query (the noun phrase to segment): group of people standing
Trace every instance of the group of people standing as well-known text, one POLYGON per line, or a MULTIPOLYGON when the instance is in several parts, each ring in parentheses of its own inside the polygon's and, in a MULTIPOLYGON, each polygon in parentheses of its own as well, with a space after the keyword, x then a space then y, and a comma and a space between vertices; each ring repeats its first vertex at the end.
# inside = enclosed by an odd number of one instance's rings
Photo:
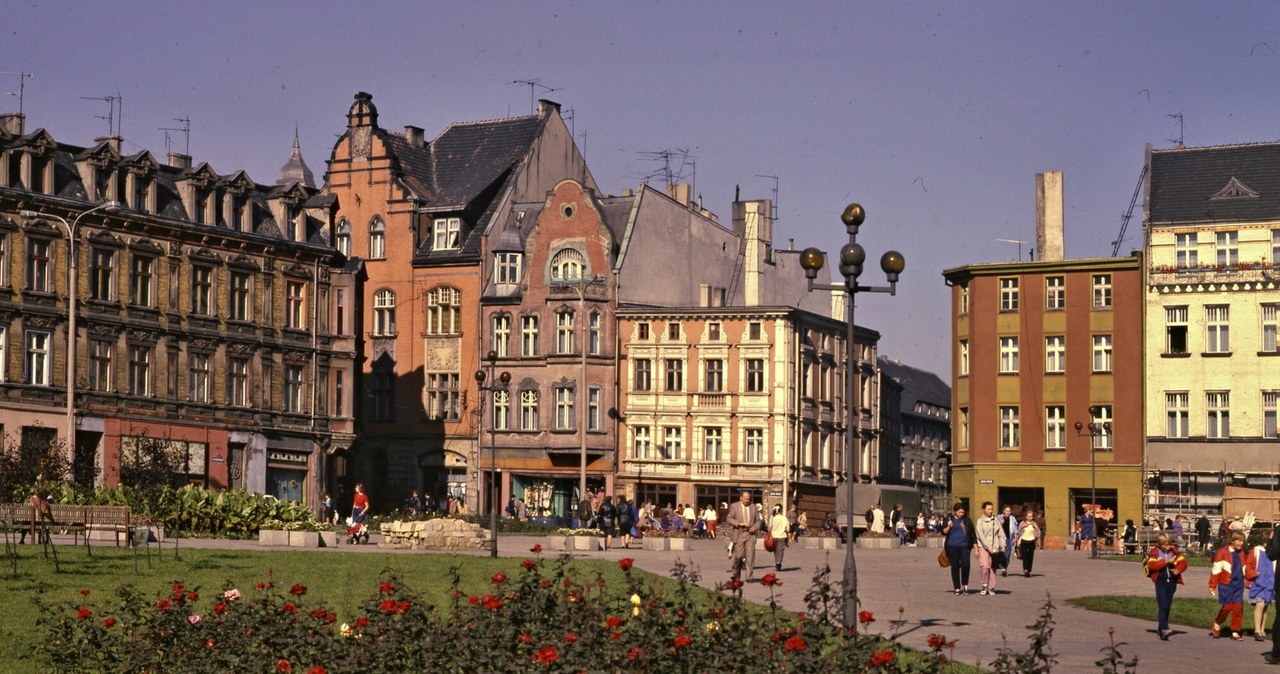
POLYGON ((1031 577, 1036 549, 1042 545, 1042 528, 1033 511, 1027 510, 1021 520, 1014 516, 1010 506, 1005 506, 999 515, 995 514, 993 502, 982 503, 982 516, 975 522, 967 516, 964 504, 957 503, 940 531, 945 537, 945 552, 950 570, 954 594, 969 595, 970 557, 975 556, 979 561, 981 587, 979 595, 992 596, 996 595, 997 576, 1007 576, 1011 556, 1021 559, 1024 577, 1031 577))

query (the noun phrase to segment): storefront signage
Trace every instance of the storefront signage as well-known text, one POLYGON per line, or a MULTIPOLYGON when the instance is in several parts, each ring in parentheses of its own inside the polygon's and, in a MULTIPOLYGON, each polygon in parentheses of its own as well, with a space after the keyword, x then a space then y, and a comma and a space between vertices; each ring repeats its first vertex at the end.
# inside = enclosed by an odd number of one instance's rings
POLYGON ((986 479, 981 479, 980 478, 979 483, 984 485, 989 484, 994 484, 994 480, 989 478, 984 478, 986 479))
POLYGON ((268 451, 268 457, 269 461, 278 462, 296 463, 303 464, 307 463, 308 458, 308 454, 277 451, 268 451))

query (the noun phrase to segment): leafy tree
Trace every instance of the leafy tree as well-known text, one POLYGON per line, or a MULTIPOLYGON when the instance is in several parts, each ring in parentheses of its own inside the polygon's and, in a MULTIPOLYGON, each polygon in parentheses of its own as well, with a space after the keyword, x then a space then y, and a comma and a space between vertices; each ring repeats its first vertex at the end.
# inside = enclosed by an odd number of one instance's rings
POLYGON ((33 491, 43 494, 50 491, 70 477, 70 465, 65 441, 57 439, 55 430, 37 426, 25 428, 20 434, 6 434, 0 444, 0 494, 12 501, 25 501, 33 491))

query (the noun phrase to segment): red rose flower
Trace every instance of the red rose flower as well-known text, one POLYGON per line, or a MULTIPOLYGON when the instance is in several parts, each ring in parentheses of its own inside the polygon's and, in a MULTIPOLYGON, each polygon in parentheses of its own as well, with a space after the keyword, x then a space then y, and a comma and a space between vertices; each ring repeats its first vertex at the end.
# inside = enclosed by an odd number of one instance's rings
POLYGON ((174 583, 172 586, 172 591, 175 597, 181 597, 185 592, 185 588, 184 584, 180 583, 174 583))
POLYGON ((501 608, 503 604, 501 598, 491 595, 485 595, 482 600, 483 607, 490 611, 495 611, 501 608))
POLYGON ((86 607, 82 606, 78 608, 77 616, 77 620, 80 621, 86 620, 92 616, 92 611, 86 607))
POLYGON ((685 647, 692 643, 692 638, 687 634, 679 634, 675 639, 673 645, 677 648, 685 647))
POLYGON ((496 585, 501 585, 506 579, 505 573, 499 572, 494 574, 491 578, 491 582, 496 585))
POLYGON ((736 578, 732 578, 726 585, 727 588, 731 590, 737 590, 743 587, 743 581, 736 578))
POLYGON ((199 600, 199 594, 193 591, 188 593, 186 598, 190 602, 195 602, 199 600))
POLYGON ((408 600, 402 600, 399 604, 398 608, 398 612, 401 614, 405 613, 410 608, 411 604, 408 600))
POLYGON ((117 623, 116 619, 112 618, 113 617, 108 617, 101 622, 101 626, 105 628, 110 628, 116 625, 117 623))
POLYGON ((225 604, 221 603, 217 603, 213 606, 215 614, 223 614, 226 608, 225 604))
POLYGON ((326 613, 325 618, 326 622, 332 623, 336 621, 336 614, 331 611, 326 613))
POLYGON ((631 649, 627 654, 627 658, 632 660, 637 659, 642 655, 642 651, 641 647, 637 646, 631 649))
POLYGON ((528 644, 532 642, 532 638, 527 633, 521 633, 517 638, 520 643, 524 644, 528 644))
POLYGON ((611 632, 610 635, 610 640, 615 642, 620 641, 621 637, 620 633, 616 632, 611 632))
POLYGON ((551 665, 559 659, 559 655, 555 646, 545 646, 533 654, 533 661, 538 664, 545 665, 551 665))
POLYGON ((804 651, 807 647, 807 643, 804 637, 799 635, 794 635, 786 640, 784 643, 784 651, 789 652, 804 651))
POLYGON ((379 606, 379 610, 386 613, 394 613, 398 611, 399 604, 396 600, 389 598, 382 601, 379 606))
POLYGON ((609 629, 613 629, 619 626, 622 622, 621 618, 614 616, 610 616, 606 621, 606 627, 609 629))
POLYGON ((548 578, 542 578, 539 582, 540 587, 549 588, 552 584, 552 580, 548 578))
POLYGON ((292 672, 292 667, 288 660, 284 659, 279 659, 277 662, 275 667, 277 671, 282 672, 288 674, 292 672))
POLYGON ((261 582, 260 582, 256 584, 256 589, 260 591, 265 589, 266 586, 261 582))
POLYGON ((468 599, 469 604, 474 605, 480 605, 480 597, 476 595, 470 595, 468 599))
POLYGON ((307 591, 306 587, 300 584, 294 584, 290 589, 290 594, 296 596, 300 596, 305 595, 307 591))
POLYGON ((895 661, 895 654, 892 650, 882 650, 873 655, 869 664, 874 667, 878 667, 890 664, 895 661))
POLYGON ((87 598, 90 594, 90 590, 86 588, 87 589, 82 589, 80 592, 82 596, 87 598))
POLYGON ((316 665, 307 670, 307 674, 327 674, 327 669, 321 665, 316 665))
POLYGON ((281 610, 287 613, 294 613, 299 609, 296 605, 292 603, 286 603, 282 605, 281 610))
POLYGON ((311 616, 318 619, 324 619, 326 612, 323 608, 319 608, 311 611, 311 616))
POLYGON ((360 628, 368 625, 369 620, 365 617, 361 616, 355 620, 353 626, 356 628, 360 628))
POLYGON ((566 589, 567 588, 571 587, 573 581, 569 578, 565 578, 563 581, 563 585, 566 589))
POLYGON ((212 639, 207 639, 205 645, 208 650, 214 649, 217 643, 212 639))
POLYGON ((866 625, 871 623, 875 621, 873 614, 869 611, 861 611, 858 615, 858 619, 859 623, 866 625))
POLYGON ((719 619, 724 617, 724 612, 720 609, 716 608, 708 609, 708 616, 714 619, 719 619))
POLYGON ((163 612, 167 612, 172 608, 172 604, 169 599, 160 599, 156 604, 157 609, 163 612))
POLYGON ((632 568, 634 561, 632 558, 623 558, 618 561, 619 568, 624 571, 628 571, 632 568))
POLYGON ((530 552, 536 554, 540 554, 542 550, 542 546, 540 544, 536 544, 530 548, 530 552))
POLYGON ((387 594, 395 592, 396 586, 389 582, 381 582, 379 585, 379 592, 383 594, 387 594))
POLYGON ((521 565, 524 569, 528 570, 532 570, 536 567, 536 563, 532 560, 526 558, 521 565))
POLYGON ((571 644, 575 643, 578 639, 577 635, 573 633, 569 633, 564 637, 563 641, 567 644, 571 644))
POLYGON ((782 582, 778 580, 775 573, 770 572, 764 575, 761 579, 761 585, 766 587, 781 586, 782 582))

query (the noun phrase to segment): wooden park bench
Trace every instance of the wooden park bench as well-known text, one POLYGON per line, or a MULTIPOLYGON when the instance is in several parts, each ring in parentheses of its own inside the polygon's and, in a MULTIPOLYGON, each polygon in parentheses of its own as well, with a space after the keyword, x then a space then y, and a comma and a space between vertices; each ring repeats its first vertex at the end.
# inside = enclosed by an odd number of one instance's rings
POLYGON ((18 534, 29 534, 35 542, 39 532, 71 534, 77 545, 81 536, 85 537, 87 545, 90 536, 97 534, 114 535, 117 547, 123 541, 129 545, 135 526, 146 523, 137 521, 128 506, 97 506, 50 504, 43 513, 38 513, 33 505, 26 503, 0 504, 0 530, 18 534))

